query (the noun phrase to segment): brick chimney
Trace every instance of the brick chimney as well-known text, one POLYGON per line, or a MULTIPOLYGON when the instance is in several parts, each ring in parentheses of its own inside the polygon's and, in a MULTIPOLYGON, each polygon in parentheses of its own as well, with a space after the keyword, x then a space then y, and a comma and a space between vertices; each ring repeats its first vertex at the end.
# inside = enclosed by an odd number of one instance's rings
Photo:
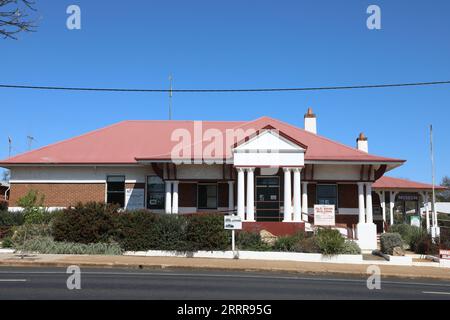
POLYGON ((364 152, 368 153, 368 140, 366 136, 361 132, 356 140, 357 144, 357 149, 364 152))
POLYGON ((304 116, 304 129, 309 132, 316 134, 317 134, 317 125, 316 116, 313 112, 311 107, 309 107, 306 114, 304 116))

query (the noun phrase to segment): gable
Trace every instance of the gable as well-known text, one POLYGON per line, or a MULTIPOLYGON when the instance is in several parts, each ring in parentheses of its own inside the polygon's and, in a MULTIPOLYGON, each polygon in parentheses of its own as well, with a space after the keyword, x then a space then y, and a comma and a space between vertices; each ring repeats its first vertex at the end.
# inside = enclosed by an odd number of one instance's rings
POLYGON ((271 129, 266 129, 248 140, 240 144, 234 148, 234 152, 248 152, 260 150, 271 150, 281 152, 303 152, 306 150, 298 144, 291 141, 278 131, 271 129))

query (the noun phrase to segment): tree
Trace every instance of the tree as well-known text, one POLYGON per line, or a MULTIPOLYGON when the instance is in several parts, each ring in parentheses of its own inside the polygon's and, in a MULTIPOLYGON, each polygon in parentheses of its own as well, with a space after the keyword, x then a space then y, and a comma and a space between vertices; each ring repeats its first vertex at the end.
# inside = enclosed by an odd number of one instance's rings
POLYGON ((17 39, 16 34, 17 34, 23 31, 30 32, 34 31, 35 25, 33 21, 28 17, 30 16, 26 13, 30 11, 35 11, 34 6, 35 2, 32 0, 0 0, 0 36, 3 36, 5 38, 17 39))
POLYGON ((450 177, 448 176, 444 176, 441 183, 441 186, 447 187, 447 190, 442 191, 438 191, 436 194, 436 200, 440 202, 450 202, 450 177))

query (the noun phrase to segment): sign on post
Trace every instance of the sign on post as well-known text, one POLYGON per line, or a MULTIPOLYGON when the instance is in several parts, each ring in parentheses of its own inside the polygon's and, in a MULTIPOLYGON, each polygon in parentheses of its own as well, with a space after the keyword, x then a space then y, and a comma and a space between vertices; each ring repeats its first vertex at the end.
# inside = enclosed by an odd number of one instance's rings
POLYGON ((240 217, 239 216, 231 215, 228 215, 224 216, 224 229, 227 230, 241 230, 242 228, 242 221, 240 217))
POLYGON ((335 226, 335 205, 314 205, 314 225, 323 226, 335 226))
POLYGON ((410 218, 410 222, 411 226, 421 227, 420 226, 420 216, 411 216, 410 218))
POLYGON ((439 253, 441 259, 450 260, 450 250, 445 250, 441 249, 440 248, 439 253))
POLYGON ((235 215, 227 215, 225 216, 224 217, 224 229, 227 230, 232 230, 232 251, 235 252, 235 230, 241 230, 242 228, 242 221, 240 217, 235 215))

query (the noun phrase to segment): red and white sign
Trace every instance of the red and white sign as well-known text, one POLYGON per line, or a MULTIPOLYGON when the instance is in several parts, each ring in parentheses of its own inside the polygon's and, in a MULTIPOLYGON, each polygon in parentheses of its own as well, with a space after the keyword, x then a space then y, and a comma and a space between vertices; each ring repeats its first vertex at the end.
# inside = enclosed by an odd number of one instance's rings
POLYGON ((443 259, 450 260, 450 250, 441 250, 443 249, 439 250, 439 254, 441 259, 443 259))
POLYGON ((314 225, 323 226, 335 226, 335 205, 314 205, 314 225))

